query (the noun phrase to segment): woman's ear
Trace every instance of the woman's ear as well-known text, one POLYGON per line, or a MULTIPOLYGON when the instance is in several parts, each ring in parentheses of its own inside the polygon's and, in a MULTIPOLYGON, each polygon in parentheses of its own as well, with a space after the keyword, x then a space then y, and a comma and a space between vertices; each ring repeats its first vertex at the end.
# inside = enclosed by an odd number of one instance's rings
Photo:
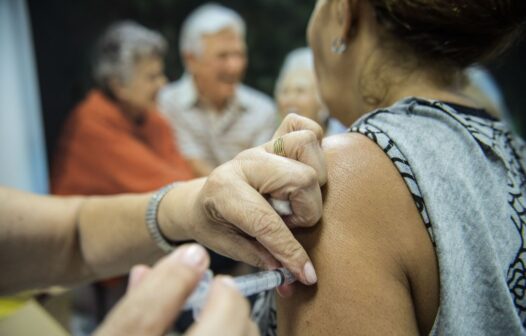
POLYGON ((350 41, 350 39, 354 34, 357 26, 358 12, 358 4, 359 0, 338 0, 337 9, 337 16, 338 22, 341 27, 341 33, 340 37, 347 45, 350 41))
POLYGON ((336 20, 337 24, 337 34, 332 43, 332 52, 337 55, 340 55, 346 52, 349 43, 350 45, 354 24, 355 26, 355 14, 353 10, 353 4, 356 0, 335 0, 333 4, 332 14, 335 15, 336 20))

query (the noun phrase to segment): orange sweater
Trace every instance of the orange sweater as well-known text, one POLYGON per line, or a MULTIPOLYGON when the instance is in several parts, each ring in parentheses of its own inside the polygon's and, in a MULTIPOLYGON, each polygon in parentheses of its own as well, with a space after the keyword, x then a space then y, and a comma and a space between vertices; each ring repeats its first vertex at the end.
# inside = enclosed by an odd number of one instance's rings
POLYGON ((53 194, 68 195, 74 194, 95 195, 151 191, 174 181, 191 179, 193 175, 189 166, 177 149, 170 126, 166 120, 156 111, 149 112, 142 124, 137 125, 125 117, 116 104, 99 91, 93 90, 77 107, 65 125, 63 132, 59 141, 52 168, 51 185, 53 194))

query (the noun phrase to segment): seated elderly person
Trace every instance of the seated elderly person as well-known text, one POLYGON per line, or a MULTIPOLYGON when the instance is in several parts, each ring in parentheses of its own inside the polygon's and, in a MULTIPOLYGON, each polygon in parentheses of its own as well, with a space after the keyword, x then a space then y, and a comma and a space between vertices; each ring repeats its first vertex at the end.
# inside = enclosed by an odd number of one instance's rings
POLYGON ((275 98, 277 103, 279 114, 283 118, 290 113, 296 113, 309 118, 317 122, 323 129, 326 136, 337 134, 346 131, 346 127, 334 118, 330 117, 326 107, 321 100, 318 90, 312 52, 309 48, 299 48, 290 52, 287 56, 281 69, 275 88, 275 98))
POLYGON ((153 190, 175 180, 186 180, 193 177, 189 166, 177 149, 169 124, 155 109, 157 93, 165 83, 163 57, 166 47, 166 43, 162 36, 135 23, 127 21, 118 23, 110 27, 99 42, 97 56, 93 70, 97 85, 76 108, 65 125, 56 153, 52 171, 52 192, 56 194, 112 194, 126 192, 143 192, 153 190))
MULTIPOLYGON (((174 181, 191 179, 193 175, 189 166, 177 149, 169 123, 156 109, 156 95, 165 82, 163 58, 166 47, 164 39, 157 33, 130 21, 113 24, 99 41, 93 72, 97 85, 75 109, 65 125, 56 151, 52 169, 51 187, 54 194, 67 195, 75 194, 96 195, 151 191, 174 181)), ((106 313, 125 290, 125 281, 113 281, 95 285, 95 294, 87 293, 76 295, 76 305, 96 316, 95 321, 100 322, 106 313), (98 301, 94 303, 89 301, 92 297, 96 297, 98 301)), ((87 328, 91 331, 96 325, 87 328)))
POLYGON ((241 83, 247 64, 245 37, 245 23, 239 15, 230 9, 216 4, 206 4, 193 11, 183 24, 180 37, 180 52, 186 68, 186 72, 181 79, 162 90, 160 97, 160 108, 170 119, 182 152, 189 161, 195 174, 199 176, 208 175, 213 168, 231 159, 241 151, 269 140, 277 124, 277 117, 273 103, 269 97, 241 83))

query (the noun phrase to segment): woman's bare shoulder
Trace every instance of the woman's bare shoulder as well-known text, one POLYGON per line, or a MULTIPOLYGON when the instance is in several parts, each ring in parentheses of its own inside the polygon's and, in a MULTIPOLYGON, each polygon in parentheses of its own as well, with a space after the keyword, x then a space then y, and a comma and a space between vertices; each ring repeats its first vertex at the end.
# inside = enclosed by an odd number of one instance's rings
POLYGON ((279 333, 290 335, 359 333, 368 334, 416 334, 428 331, 432 325, 438 304, 438 273, 434 249, 409 191, 399 173, 388 157, 375 143, 363 135, 351 133, 328 137, 323 144, 328 167, 328 180, 324 196, 324 215, 321 223, 314 228, 295 232, 312 258, 318 274, 319 282, 315 288, 299 287, 293 298, 279 301, 278 314, 279 333))

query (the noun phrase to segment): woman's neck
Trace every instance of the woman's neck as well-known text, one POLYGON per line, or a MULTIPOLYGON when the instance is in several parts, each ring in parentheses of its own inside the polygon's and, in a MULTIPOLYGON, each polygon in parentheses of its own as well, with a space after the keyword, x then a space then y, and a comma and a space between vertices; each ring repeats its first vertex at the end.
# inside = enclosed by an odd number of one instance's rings
POLYGON ((122 100, 117 98, 110 90, 102 90, 107 99, 113 102, 118 108, 124 117, 129 120, 133 123, 139 125, 143 123, 147 112, 141 109, 136 108, 130 104, 122 100))
MULTIPOLYGON (((396 85, 392 85, 387 88, 384 98, 376 102, 376 106, 369 106, 365 108, 370 110, 382 107, 388 107, 401 100, 408 97, 417 97, 432 100, 437 100, 475 108, 481 108, 477 102, 468 96, 464 94, 464 82, 460 79, 453 81, 451 85, 439 84, 427 74, 414 73, 406 76, 403 80, 395 81, 396 85)), ((367 113, 368 111, 363 112, 367 113)))
POLYGON ((481 108, 474 100, 463 94, 462 90, 450 89, 443 89, 431 87, 407 87, 400 90, 394 95, 386 100, 384 106, 389 106, 404 98, 413 96, 416 97, 433 100, 437 100, 475 108, 481 108))
POLYGON ((135 108, 135 107, 123 102, 118 102, 120 109, 125 117, 129 120, 136 125, 141 125, 144 121, 146 116, 146 112, 142 109, 135 108))

